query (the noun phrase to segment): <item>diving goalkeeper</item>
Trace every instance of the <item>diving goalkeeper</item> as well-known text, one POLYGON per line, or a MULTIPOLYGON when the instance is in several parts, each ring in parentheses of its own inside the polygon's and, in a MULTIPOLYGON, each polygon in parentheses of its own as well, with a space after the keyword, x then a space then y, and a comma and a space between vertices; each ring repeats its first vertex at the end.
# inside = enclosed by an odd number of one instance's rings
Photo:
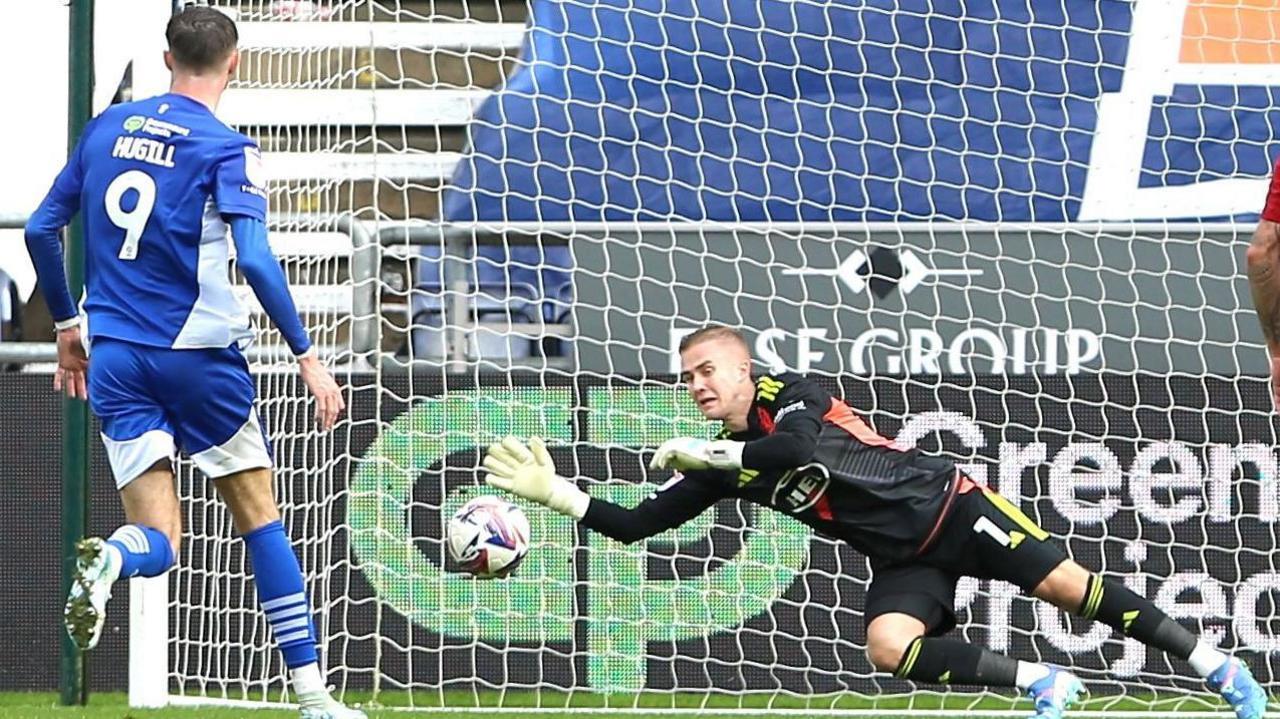
POLYGON ((676 438, 660 445, 649 467, 680 473, 631 510, 591 497, 558 475, 540 438, 526 444, 512 437, 490 448, 484 462, 487 483, 558 511, 615 540, 631 543, 679 526, 723 498, 737 497, 790 515, 824 535, 844 541, 870 558, 873 573, 864 611, 869 659, 877 669, 922 683, 1018 687, 1033 699, 1037 718, 1057 719, 1085 690, 1078 678, 1063 669, 1014 659, 946 635, 955 625, 954 594, 960 576, 1010 581, 1032 595, 1085 618, 1103 622, 1129 637, 1184 660, 1229 702, 1239 719, 1263 718, 1267 697, 1242 661, 1219 652, 1120 583, 1085 570, 1013 503, 967 478, 951 461, 900 446, 876 433, 845 404, 802 375, 787 373, 752 378, 750 350, 742 336, 730 328, 712 325, 686 337, 680 345, 683 380, 703 417, 724 422, 716 441, 676 438))

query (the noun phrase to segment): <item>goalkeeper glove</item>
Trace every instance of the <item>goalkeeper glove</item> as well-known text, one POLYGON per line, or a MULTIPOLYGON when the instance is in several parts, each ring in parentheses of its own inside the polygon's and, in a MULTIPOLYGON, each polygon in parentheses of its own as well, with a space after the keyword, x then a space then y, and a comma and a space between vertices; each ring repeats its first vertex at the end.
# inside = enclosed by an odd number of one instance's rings
POLYGON ((723 440, 709 441, 683 437, 668 440, 659 447, 649 465, 651 469, 697 470, 706 469, 740 469, 742 465, 742 456, 745 443, 731 440, 723 440))
POLYGON ((530 439, 528 447, 516 437, 507 437, 500 443, 490 446, 482 465, 488 470, 484 481, 490 486, 509 492, 527 500, 540 504, 579 521, 585 516, 591 498, 572 483, 556 474, 553 462, 542 440, 537 437, 530 439))

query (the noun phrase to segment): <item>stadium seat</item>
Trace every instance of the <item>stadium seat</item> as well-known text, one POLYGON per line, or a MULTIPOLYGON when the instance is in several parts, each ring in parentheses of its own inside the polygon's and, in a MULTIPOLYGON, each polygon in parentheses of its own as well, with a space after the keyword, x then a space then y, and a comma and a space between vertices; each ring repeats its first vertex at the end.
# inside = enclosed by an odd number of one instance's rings
MULTIPOLYGON (((233 87, 227 91, 219 107, 219 116, 231 125, 311 126, 319 123, 340 126, 463 126, 469 123, 475 109, 491 92, 484 88, 386 89, 255 88, 233 87)), ((252 21, 238 22, 241 51, 302 51, 317 48, 350 49, 414 49, 463 53, 481 51, 512 52, 519 47, 525 30, 522 23, 450 22, 424 22, 252 21)), ((282 182, 321 179, 328 181, 385 180, 398 184, 448 180, 461 153, 446 151, 402 153, 310 152, 267 152, 262 156, 269 180, 282 182)))
MULTIPOLYGON (((479 283, 470 297, 470 312, 467 319, 471 324, 467 337, 467 359, 505 364, 511 360, 532 357, 536 333, 528 331, 529 326, 540 327, 537 308, 539 295, 535 287, 525 284, 503 282, 495 284, 479 283), (526 325, 524 329, 512 325, 526 325)), ((445 325, 446 302, 443 287, 437 285, 433 288, 420 285, 411 302, 413 320, 410 335, 414 359, 436 362, 445 360, 447 352, 445 325)))
MULTIPOLYGON (((476 288, 472 318, 478 325, 469 341, 468 355, 474 358, 493 352, 508 352, 511 358, 530 357, 532 348, 526 340, 539 343, 543 354, 563 357, 568 347, 562 339, 563 327, 571 322, 569 311, 572 300, 571 256, 567 247, 511 246, 482 244, 477 246, 474 261, 469 266, 468 286, 476 288), (524 338, 505 342, 496 339, 510 322, 534 325, 538 330, 517 332, 524 338)), ((410 338, 418 358, 444 358, 443 311, 444 282, 441 246, 423 246, 416 268, 415 293, 410 305, 414 328, 410 338)))
MULTIPOLYGON (((471 122, 476 107, 492 93, 489 87, 470 84, 471 77, 440 78, 430 85, 381 86, 360 81, 336 86, 316 86, 305 82, 281 83, 272 79, 273 60, 263 63, 260 58, 306 58, 318 50, 355 53, 389 51, 414 54, 479 55, 492 60, 513 55, 523 40, 524 24, 442 19, 428 22, 379 21, 342 21, 318 12, 267 19, 260 13, 229 8, 225 11, 237 20, 241 49, 256 70, 228 89, 218 107, 219 118, 237 128, 367 128, 376 138, 383 129, 433 128, 459 131, 471 122)), ((451 177, 461 155, 453 146, 406 147, 388 151, 385 144, 334 146, 321 150, 308 149, 305 143, 263 142, 263 180, 287 198, 284 207, 273 207, 290 224, 293 211, 314 212, 305 188, 331 187, 339 183, 385 182, 396 188, 437 188, 451 177)), ((325 319, 349 315, 358 304, 347 270, 352 240, 338 233, 301 231, 284 238, 273 232, 272 247, 290 271, 300 312, 325 319)), ((247 288, 241 293, 254 311, 260 311, 247 288)), ((423 288, 440 290, 439 272, 423 288)), ((479 305, 476 310, 484 319, 493 314, 493 308, 479 305)), ((328 332, 334 337, 345 341, 345 332, 328 332)), ((406 308, 412 318, 421 310, 406 308)))
POLYGON ((570 324, 572 319, 571 314, 574 296, 572 281, 566 277, 564 281, 553 289, 548 287, 547 299, 544 305, 544 313, 548 322, 563 325, 570 324))
POLYGON ((543 314, 546 320, 551 323, 564 325, 570 323, 569 310, 573 302, 572 271, 573 263, 569 247, 545 247, 546 259, 541 272, 542 285, 544 292, 543 314))

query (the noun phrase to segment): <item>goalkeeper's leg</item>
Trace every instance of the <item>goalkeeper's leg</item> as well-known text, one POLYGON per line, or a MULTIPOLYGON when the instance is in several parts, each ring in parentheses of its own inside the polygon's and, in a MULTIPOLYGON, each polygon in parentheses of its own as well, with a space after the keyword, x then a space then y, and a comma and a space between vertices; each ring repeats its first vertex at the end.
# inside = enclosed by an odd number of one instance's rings
MULTIPOLYGON (((1037 719, 1061 719, 1064 711, 1086 691, 1080 681, 1067 671, 1042 664, 1016 660, 962 640, 926 635, 928 624, 909 614, 897 612, 878 615, 868 624, 868 656, 878 669, 919 683, 995 687, 1017 687, 1028 694, 1034 703, 1037 719)), ((912 606, 911 597, 903 596, 904 606, 912 606)))
POLYGON ((93 649, 98 642, 105 622, 106 606, 112 594, 112 586, 118 578, 159 576, 172 566, 178 549, 181 530, 181 519, 169 459, 157 461, 134 478, 125 473, 125 482, 120 488, 120 495, 128 524, 123 525, 107 538, 89 537, 77 543, 77 563, 64 612, 64 620, 69 636, 83 650, 93 649))
POLYGON ((1019 661, 964 641, 942 637, 956 625, 954 609, 957 574, 936 567, 918 563, 887 566, 873 562, 873 576, 866 600, 868 657, 876 668, 916 682, 933 684, 1021 688, 1034 701, 1037 717, 1056 719, 1085 691, 1077 678, 1065 671, 1036 663, 1019 661))
POLYGON ((250 561, 260 602, 289 672, 291 685, 304 719, 365 719, 365 713, 344 706, 330 696, 318 663, 316 632, 301 570, 279 515, 272 489, 271 469, 258 468, 237 472, 213 481, 231 510, 237 531, 244 540, 250 561))
POLYGON ((1015 505, 995 492, 984 491, 958 500, 952 526, 967 533, 967 542, 957 537, 951 546, 963 546, 967 555, 977 562, 976 575, 1009 581, 1067 611, 1104 623, 1125 635, 1190 663, 1193 669, 1229 702, 1239 719, 1260 719, 1265 711, 1266 695, 1241 661, 1225 655, 1170 618, 1155 605, 1118 582, 1091 573, 1067 557, 1061 547, 1015 505))
POLYGON ((1035 587, 1032 594, 1082 617, 1104 623, 1122 634, 1188 662, 1209 686, 1224 697, 1240 719, 1261 719, 1266 709, 1267 695, 1242 661, 1224 654, 1169 617, 1151 602, 1115 580, 1091 573, 1073 561, 1065 560, 1035 587))

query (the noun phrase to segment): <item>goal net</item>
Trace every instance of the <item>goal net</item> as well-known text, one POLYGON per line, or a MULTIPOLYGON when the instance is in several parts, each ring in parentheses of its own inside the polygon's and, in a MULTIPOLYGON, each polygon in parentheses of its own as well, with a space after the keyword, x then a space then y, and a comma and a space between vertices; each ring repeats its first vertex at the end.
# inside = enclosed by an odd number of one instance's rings
MULTIPOLYGON (((513 578, 480 583, 455 572, 441 538, 446 517, 485 488, 475 469, 486 445, 508 434, 547 438, 560 471, 591 493, 630 506, 666 478, 645 469, 650 450, 668 437, 714 433, 674 384, 674 348, 683 334, 709 321, 741 328, 764 369, 807 371, 862 411, 882 433, 949 455, 1060 538, 1077 561, 1123 582, 1223 649, 1245 657, 1264 686, 1276 679, 1278 471, 1264 352, 1243 276, 1243 254, 1276 151, 1273 77, 1280 77, 1280 15, 1266 3, 1196 0, 1085 3, 723 0, 368 2, 218 1, 241 25, 243 61, 219 114, 260 141, 271 187, 273 236, 309 325, 348 389, 349 414, 332 435, 316 433, 304 391, 264 328, 256 360, 265 421, 277 452, 279 498, 310 586, 328 679, 351 701, 420 708, 571 708, 1026 713, 1013 692, 911 684, 874 671, 866 658, 863 606, 870 575, 865 558, 770 509, 726 501, 680 529, 625 547, 529 505, 534 549, 513 578)), ((135 591, 132 652, 163 667, 146 701, 279 703, 290 700, 237 538, 209 483, 185 468, 179 481, 189 521, 182 566, 144 591, 161 592, 164 635, 146 637, 135 591)), ((1220 712, 1187 665, 990 581, 958 581, 957 635, 1003 654, 1071 667, 1092 690, 1089 712, 1220 712)))

